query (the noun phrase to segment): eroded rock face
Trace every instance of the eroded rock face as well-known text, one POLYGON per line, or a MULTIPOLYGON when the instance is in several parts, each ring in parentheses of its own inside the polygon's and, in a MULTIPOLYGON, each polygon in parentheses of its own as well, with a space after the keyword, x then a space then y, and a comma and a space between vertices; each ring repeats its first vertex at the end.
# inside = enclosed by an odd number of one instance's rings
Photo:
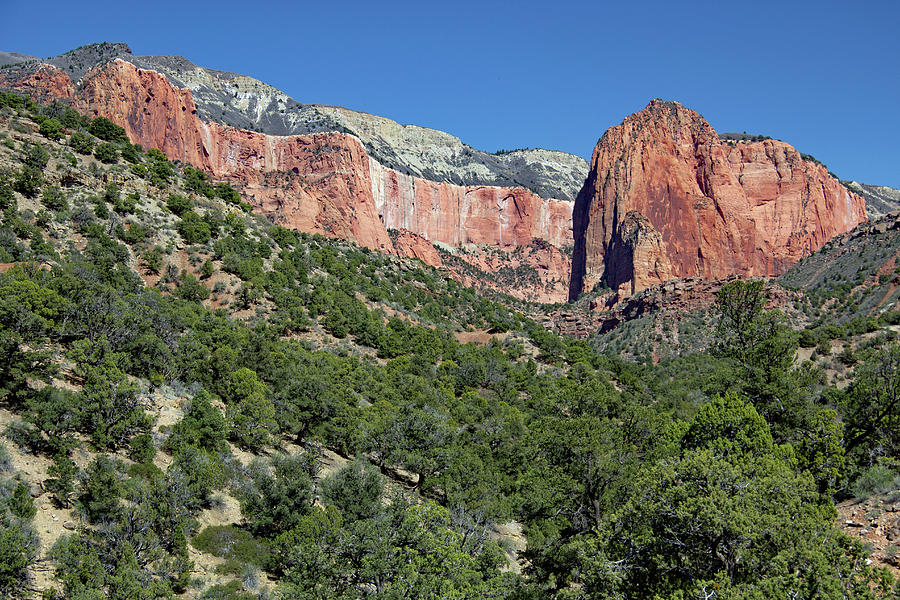
POLYGON ((502 247, 528 245, 536 238, 545 240, 558 248, 573 244, 571 221, 572 201, 545 199, 524 188, 485 186, 464 186, 436 182, 404 174, 383 166, 371 159, 369 165, 375 202, 386 228, 410 230, 429 240, 457 246, 472 243, 502 247))
POLYGON ((603 281, 609 288, 635 292, 672 277, 720 278, 730 274, 779 276, 801 257, 812 253, 834 235, 847 231, 866 219, 864 199, 843 187, 823 166, 806 160, 790 145, 776 140, 732 144, 722 141, 702 116, 674 102, 655 101, 604 134, 594 151, 590 174, 576 201, 573 216, 575 247, 570 294, 573 298, 603 281))
POLYGON ((400 255, 418 259, 430 266, 435 267, 441 267, 443 264, 440 254, 433 244, 423 237, 405 229, 400 229, 394 241, 394 246, 400 255))
POLYGON ((644 288, 673 278, 673 269, 668 257, 665 244, 660 233, 653 226, 647 217, 636 211, 629 211, 620 221, 610 244, 612 250, 609 254, 609 261, 605 268, 611 281, 618 282, 618 296, 627 297, 644 288))
MULTIPOLYGON (((161 149, 167 156, 203 168, 219 178, 227 178, 242 188, 256 210, 293 229, 349 239, 369 248, 419 258, 431 265, 441 266, 440 256, 432 244, 437 242, 453 246, 482 245, 502 249, 500 256, 511 256, 516 249, 542 241, 554 246, 551 257, 546 249, 525 253, 536 257, 527 264, 541 270, 540 280, 553 284, 530 287, 528 283, 511 280, 494 288, 530 300, 553 302, 565 300, 570 261, 561 248, 572 245, 571 219, 572 201, 545 199, 526 189, 517 187, 467 186, 431 181, 395 171, 371 159, 357 137, 339 133, 274 136, 201 120, 190 90, 175 87, 159 72, 139 68, 127 60, 115 59, 88 72, 74 97, 74 105, 83 112, 106 117, 123 126, 132 142, 161 149), (407 230, 412 236, 404 234, 395 246, 386 229, 407 230)), ((481 258, 468 262, 490 273, 520 266, 481 258)))
POLYGON ((257 211, 272 217, 276 222, 295 229, 351 239, 364 246, 390 252, 394 248, 378 217, 370 192, 371 186, 368 176, 368 158, 359 142, 350 136, 328 133, 293 136, 271 136, 200 120, 189 90, 174 87, 160 73, 139 69, 124 60, 114 60, 86 76, 75 102, 79 109, 90 114, 105 116, 124 127, 132 142, 160 149, 169 157, 203 168, 217 177, 230 179, 242 187, 257 211))
POLYGON ((9 86, 24 92, 38 100, 69 99, 74 97, 75 87, 67 74, 53 65, 40 63, 31 68, 22 76, 10 77, 11 73, 0 73, 0 87, 9 86))

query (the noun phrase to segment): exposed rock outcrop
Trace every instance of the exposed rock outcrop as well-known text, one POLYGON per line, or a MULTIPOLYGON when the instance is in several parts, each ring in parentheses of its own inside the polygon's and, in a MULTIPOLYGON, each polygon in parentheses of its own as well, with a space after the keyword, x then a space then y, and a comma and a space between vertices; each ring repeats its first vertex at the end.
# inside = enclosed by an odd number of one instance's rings
POLYGON ((394 241, 394 246, 400 255, 418 259, 428 265, 435 267, 440 267, 444 265, 440 254, 433 244, 423 237, 405 229, 400 229, 394 241))
POLYGON ((152 70, 164 75, 175 88, 190 89, 199 116, 202 120, 278 136, 328 132, 353 134, 362 142, 369 156, 390 168, 428 180, 464 185, 524 187, 541 196, 573 201, 584 181, 589 163, 579 156, 551 150, 533 149, 489 153, 473 148, 449 133, 414 125, 403 125, 383 117, 340 107, 300 103, 278 89, 245 75, 201 67, 180 56, 135 56, 126 43, 103 43, 86 45, 52 58, 40 61, 30 56, 0 52, 0 64, 19 64, 15 70, 25 73, 32 69, 35 62, 50 64, 67 74, 77 85, 89 69, 117 58, 131 63, 141 69, 152 70))
POLYGON ((529 245, 536 237, 558 247, 572 245, 571 220, 572 202, 543 198, 526 189, 490 186, 464 186, 436 182, 404 174, 385 167, 371 159, 369 165, 375 203, 386 227, 413 231, 429 240, 456 246, 472 243, 502 247, 529 245))
POLYGON ((594 151, 590 174, 576 201, 573 216, 575 247, 570 294, 572 298, 602 282, 613 289, 635 292, 671 277, 721 278, 730 274, 779 276, 801 257, 812 253, 834 235, 845 232, 866 219, 864 199, 846 189, 819 164, 805 160, 788 144, 774 140, 750 143, 722 141, 702 116, 676 103, 656 100, 604 134, 594 151))
MULTIPOLYGON (((417 257, 434 266, 441 266, 440 256, 432 244, 436 242, 456 247, 482 245, 500 249, 499 260, 484 260, 480 251, 460 253, 463 260, 488 274, 522 267, 539 269, 541 286, 508 278, 503 285, 487 286, 521 298, 549 303, 565 300, 570 261, 561 248, 572 245, 571 201, 546 199, 522 187, 470 186, 431 181, 396 171, 371 159, 356 136, 333 132, 280 136, 239 129, 201 119, 190 90, 173 86, 170 80, 156 71, 139 68, 129 61, 117 58, 86 73, 74 97, 74 105, 83 112, 107 117, 124 127, 132 142, 161 149, 168 157, 198 166, 239 186, 257 210, 287 227, 353 240, 362 245, 382 251, 417 257), (551 258, 544 248, 506 264, 502 258, 539 239, 554 246, 551 258), (396 247, 386 229, 408 229, 396 247)), ((48 64, 57 79, 67 79, 65 73, 48 64)), ((465 276, 468 283, 479 283, 470 272, 465 276)), ((70 81, 66 90, 75 90, 70 81)), ((462 271, 453 273, 463 279, 462 271)))
POLYGON ((38 100, 70 99, 74 97, 75 87, 70 78, 65 72, 50 64, 40 62, 35 64, 26 72, 21 74, 16 72, 0 73, 0 87, 12 87, 28 94, 38 100))
MULTIPOLYGON (((595 334, 612 331, 622 324, 643 316, 658 313, 673 315, 710 308, 716 303, 718 291, 725 285, 740 280, 740 276, 733 275, 718 279, 706 279, 699 277, 677 278, 650 286, 629 296, 620 297, 617 291, 599 295, 587 305, 566 305, 548 314, 544 319, 544 326, 557 333, 578 338, 587 338, 595 334)), ((766 283, 767 309, 780 308, 786 305, 790 299, 796 297, 797 293, 788 291, 772 280, 766 283)))
POLYGON ((882 216, 900 210, 900 190, 886 186, 869 185, 854 181, 844 181, 845 186, 853 192, 863 197, 866 202, 866 210, 869 220, 877 219, 882 216))

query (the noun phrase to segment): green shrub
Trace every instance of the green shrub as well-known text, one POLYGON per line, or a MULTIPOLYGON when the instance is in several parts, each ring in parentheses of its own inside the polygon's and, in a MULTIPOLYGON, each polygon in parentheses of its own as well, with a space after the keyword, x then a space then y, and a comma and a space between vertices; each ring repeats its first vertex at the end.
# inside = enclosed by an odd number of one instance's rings
POLYGON ((33 518, 37 511, 30 493, 29 487, 21 481, 18 481, 9 502, 9 510, 15 516, 22 519, 29 520, 33 518))
POLYGON ((175 291, 176 296, 184 300, 192 302, 199 302, 210 297, 210 290, 203 284, 198 281, 196 277, 188 273, 182 275, 181 281, 175 291))
POLYGON ((240 194, 233 189, 230 185, 223 183, 218 183, 215 188, 215 195, 229 203, 236 204, 240 203, 241 199, 240 194))
POLYGON ((12 525, 10 526, 0 526, 0 594, 7 598, 20 597, 17 592, 21 589, 25 582, 28 567, 33 563, 36 557, 36 547, 21 526, 12 525))
POLYGON ((146 151, 145 155, 149 161, 147 175, 152 185, 161 187, 167 184, 174 175, 174 170, 171 164, 162 152, 154 148, 151 148, 146 151))
POLYGON ((13 188, 13 177, 4 176, 1 172, 0 175, 0 211, 5 210, 15 204, 15 198, 13 188))
POLYGON ((98 523, 103 521, 116 519, 120 509, 120 498, 124 492, 123 481, 123 466, 121 462, 106 455, 100 455, 93 460, 86 470, 85 477, 81 487, 81 492, 78 496, 78 504, 82 512, 91 523, 98 523))
POLYGON ((216 584, 207 589, 200 598, 203 600, 257 600, 259 596, 243 590, 240 582, 233 580, 223 584, 216 584))
POLYGON ((130 245, 141 244, 147 237, 149 232, 145 227, 137 223, 129 222, 126 227, 122 225, 117 226, 116 232, 119 239, 130 245))
POLYGON ((215 190, 209 183, 207 174, 201 170, 188 165, 184 167, 183 174, 185 187, 190 190, 195 191, 206 196, 206 197, 211 198, 215 196, 215 190))
POLYGON ((208 258, 201 267, 200 272, 201 276, 205 279, 207 279, 213 275, 215 271, 213 264, 208 258))
POLYGON ((156 274, 160 272, 163 263, 162 258, 162 252, 159 247, 155 247, 143 253, 142 259, 149 272, 156 274))
POLYGON ((271 435, 277 428, 274 405, 268 395, 268 390, 265 384, 259 380, 255 372, 247 368, 241 368, 230 375, 224 398, 226 402, 226 418, 229 424, 231 438, 240 445, 253 451, 258 451, 271 443, 271 435))
POLYGON ((365 460, 358 459, 326 478, 322 484, 322 494, 325 499, 339 508, 346 518, 360 519, 374 517, 381 505, 381 499, 383 484, 381 476, 377 469, 365 460))
POLYGON ((89 130, 92 135, 107 142, 117 142, 126 140, 125 130, 108 119, 104 117, 96 117, 90 122, 89 130))
POLYGON ((167 472, 167 478, 172 482, 177 482, 182 492, 181 502, 189 511, 197 510, 208 504, 210 498, 213 491, 221 487, 225 482, 225 474, 223 465, 220 458, 190 445, 182 445, 173 456, 173 461, 167 472))
POLYGON ((169 210, 177 216, 181 217, 186 212, 192 208, 192 202, 188 197, 178 194, 170 194, 167 200, 166 205, 169 210))
POLYGON ((98 145, 94 150, 94 156, 103 163, 110 164, 118 163, 119 158, 119 154, 116 144, 105 142, 98 145))
POLYGON ((43 189, 41 199, 42 203, 50 210, 55 211, 68 210, 69 206, 67 200, 58 186, 48 186, 43 189))
POLYGON ((189 407, 181 421, 175 424, 171 434, 166 441, 166 449, 173 453, 183 446, 190 445, 209 452, 218 452, 224 450, 227 446, 226 442, 227 428, 225 420, 219 409, 212 405, 212 398, 208 392, 201 390, 192 399, 189 407))
POLYGON ((59 506, 64 507, 69 507, 75 491, 75 480, 79 471, 75 463, 68 458, 64 453, 59 453, 54 457, 54 461, 48 468, 48 474, 51 478, 45 481, 45 486, 54 496, 59 506))
POLYGON ((50 156, 46 149, 40 144, 28 144, 25 157, 23 162, 27 166, 42 171, 48 164, 50 156))
POLYGON ((272 537, 296 527, 304 516, 311 511, 314 499, 312 478, 310 474, 312 457, 305 456, 277 456, 272 462, 274 474, 260 464, 255 465, 251 485, 240 494, 242 512, 252 531, 266 537, 272 537))
POLYGON ((28 197, 35 197, 43 184, 43 175, 41 171, 35 168, 26 165, 19 170, 14 180, 13 187, 22 194, 28 197))
POLYGON ((191 540, 191 545, 200 551, 217 557, 265 568, 268 562, 270 553, 269 545, 265 540, 255 537, 247 531, 233 525, 221 525, 219 526, 208 526, 191 540))
POLYGON ((49 118, 42 122, 39 130, 41 134, 50 139, 57 140, 62 137, 62 125, 56 118, 49 118))
POLYGON ((209 224, 202 220, 198 214, 193 211, 189 210, 181 214, 182 219, 176 226, 177 230, 186 243, 191 244, 203 244, 209 241, 211 236, 211 232, 209 224))
POLYGON ((83 116, 75 110, 70 107, 64 107, 59 118, 61 125, 67 128, 88 127, 90 126, 90 118, 83 116))
POLYGON ((123 159, 130 163, 135 164, 141 162, 142 152, 139 146, 133 145, 127 142, 122 142, 120 145, 121 154, 123 159))
POLYGON ((9 472, 12 468, 12 459, 5 445, 0 442, 0 473, 9 472))
POLYGON ((858 498, 866 498, 878 494, 900 489, 900 473, 895 469, 881 462, 873 465, 861 473, 852 486, 854 496, 858 498))
POLYGON ((130 440, 129 447, 129 457, 137 463, 148 463, 152 461, 156 453, 156 448, 154 444, 152 435, 148 432, 137 435, 130 440))

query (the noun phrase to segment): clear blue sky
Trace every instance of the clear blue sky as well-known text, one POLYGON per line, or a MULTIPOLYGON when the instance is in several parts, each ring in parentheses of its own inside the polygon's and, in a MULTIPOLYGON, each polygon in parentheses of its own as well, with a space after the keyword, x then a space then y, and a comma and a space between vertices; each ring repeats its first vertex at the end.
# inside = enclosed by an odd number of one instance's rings
POLYGON ((588 157, 602 132, 655 97, 677 100, 703 114, 718 131, 746 131, 780 138, 823 161, 842 178, 900 187, 900 4, 899 0, 815 1, 788 0, 702 1, 469 2, 322 1, 218 2, 203 6, 187 1, 63 3, 1 0, 0 49, 47 57, 96 41, 125 41, 136 54, 181 54, 199 65, 248 74, 275 86, 301 102, 336 104, 450 132, 475 147, 491 151, 499 148, 542 147, 562 150, 588 157))

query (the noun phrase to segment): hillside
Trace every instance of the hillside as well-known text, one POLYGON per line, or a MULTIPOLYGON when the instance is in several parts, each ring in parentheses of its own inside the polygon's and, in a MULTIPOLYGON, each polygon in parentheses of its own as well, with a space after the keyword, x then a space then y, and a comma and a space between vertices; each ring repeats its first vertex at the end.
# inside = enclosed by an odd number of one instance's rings
MULTIPOLYGON (((521 301, 486 298, 425 263, 323 236, 298 233, 252 213, 249 198, 225 180, 127 141, 124 130, 104 118, 86 118, 63 105, 41 106, 10 93, 0 94, 0 420, 0 587, 7 596, 27 598, 308 598, 573 598, 697 596, 713 586, 735 596, 816 596, 815 589, 843 586, 847 598, 890 597, 891 575, 867 563, 868 549, 836 528, 835 499, 872 498, 895 485, 897 445, 888 391, 897 371, 877 371, 898 352, 887 340, 853 350, 843 385, 823 381, 814 362, 796 363, 798 336, 766 306, 770 294, 759 284, 736 279, 722 285, 711 320, 719 343, 712 354, 703 352, 640 365, 598 351, 589 343, 553 334, 523 313, 521 301)), ((889 565, 893 550, 879 540, 877 557, 889 565)))
MULTIPOLYGON (((463 281, 531 301, 554 302, 566 299, 571 262, 571 201, 540 196, 526 187, 452 183, 463 176, 428 179, 412 174, 416 169, 384 166, 373 154, 373 134, 389 136, 400 154, 418 148, 428 152, 473 155, 449 135, 420 128, 393 126, 384 119, 340 110, 334 114, 351 115, 360 135, 329 120, 326 126, 287 124, 311 132, 284 136, 247 129, 237 129, 205 113, 203 107, 210 92, 187 75, 209 82, 248 84, 252 101, 247 105, 244 88, 215 92, 237 111, 263 111, 253 94, 276 95, 286 111, 289 99, 279 92, 244 77, 206 72, 181 59, 133 58, 124 44, 90 45, 48 61, 14 65, 0 72, 0 83, 47 101, 61 100, 86 113, 105 116, 124 127, 131 142, 161 149, 169 158, 198 166, 240 188, 257 210, 287 227, 354 241, 369 248, 419 258, 436 267, 445 266, 434 244, 449 248, 455 257, 446 268, 463 281), (535 286, 511 286, 501 272, 522 269, 532 274, 535 286), (400 230, 403 243, 396 246, 388 230, 400 230), (415 141, 403 132, 414 132, 415 141)), ((478 154, 489 162, 506 161, 532 165, 524 176, 534 182, 538 171, 553 179, 572 162, 560 154, 532 151, 496 155, 478 154)), ((315 122, 320 112, 302 112, 315 122)), ((417 164, 439 164, 430 157, 417 164)))
POLYGON ((900 223, 896 215, 887 215, 875 221, 866 223, 845 234, 830 240, 819 252, 803 260, 778 279, 781 284, 804 292, 810 313, 823 321, 842 322, 863 316, 876 316, 894 308, 899 295, 900 223))
POLYGON ((847 188, 865 198, 867 213, 870 219, 876 219, 886 214, 900 210, 900 190, 885 186, 870 185, 864 184, 854 181, 844 182, 847 188))

